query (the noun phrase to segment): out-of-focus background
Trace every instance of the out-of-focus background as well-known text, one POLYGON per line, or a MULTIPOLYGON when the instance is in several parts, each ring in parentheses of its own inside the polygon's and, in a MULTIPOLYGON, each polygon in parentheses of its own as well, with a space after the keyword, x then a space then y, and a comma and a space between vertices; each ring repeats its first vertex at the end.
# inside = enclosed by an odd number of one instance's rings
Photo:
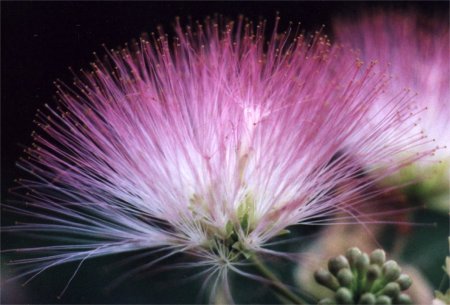
MULTIPOLYGON (((52 83, 56 78, 71 84, 72 76, 67 67, 80 68, 89 68, 89 62, 94 60, 92 53, 105 54, 101 44, 113 49, 154 30, 161 24, 170 35, 175 17, 180 15, 182 23, 203 19, 208 15, 221 14, 232 19, 242 14, 252 20, 267 19, 267 30, 271 30, 277 12, 281 15, 280 29, 286 28, 290 21, 302 23, 301 28, 307 32, 313 32, 325 24, 324 32, 332 38, 331 21, 337 16, 353 17, 361 12, 377 8, 414 9, 421 12, 425 18, 441 18, 444 26, 448 26, 449 3, 445 1, 439 2, 312 2, 181 2, 163 1, 159 2, 1 2, 1 97, 2 117, 1 202, 15 202, 7 190, 15 185, 13 179, 21 177, 22 173, 14 164, 23 153, 23 149, 31 144, 30 133, 34 130, 33 120, 36 110, 46 103, 54 105, 55 88, 52 83)), ((18 272, 7 263, 14 258, 14 253, 1 253, 1 303, 64 303, 68 304, 105 303, 184 303, 207 302, 207 297, 199 291, 203 280, 189 280, 198 270, 172 270, 164 268, 185 258, 181 256, 114 285, 114 280, 133 268, 146 262, 148 258, 127 262, 128 254, 116 255, 86 261, 61 299, 57 298, 77 267, 76 263, 65 265, 46 271, 25 286, 21 286, 27 278, 6 282, 18 272)), ((445 276, 441 267, 448 252, 448 214, 419 208, 409 219, 418 224, 405 234, 393 234, 396 228, 386 226, 378 241, 384 247, 398 253, 402 263, 414 266, 421 275, 428 288, 446 288, 445 276), (400 242, 402 246, 401 251, 394 247, 400 242)), ((276 301, 261 284, 242 279, 233 276, 237 302, 270 303, 276 301)), ((312 227, 304 228, 294 228, 293 234, 306 237, 285 248, 291 251, 307 251, 324 231, 312 227)), ((6 250, 23 245, 22 240, 10 235, 2 234, 1 247, 6 250)), ((293 270, 292 265, 281 261, 274 261, 273 265, 282 273, 286 274, 293 270)), ((10 225, 16 220, 15 216, 2 211, 2 225, 10 225)), ((329 242, 339 243, 339 229, 331 229, 326 236, 337 236, 329 242)), ((361 240, 370 239, 363 230, 359 232, 361 240)))

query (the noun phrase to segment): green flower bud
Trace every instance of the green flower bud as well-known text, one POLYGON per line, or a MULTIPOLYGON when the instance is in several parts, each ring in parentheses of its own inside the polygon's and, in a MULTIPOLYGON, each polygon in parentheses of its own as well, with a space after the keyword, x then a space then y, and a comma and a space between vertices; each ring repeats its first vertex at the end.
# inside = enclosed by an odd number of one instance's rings
POLYGON ((347 250, 345 257, 341 255, 330 259, 328 262, 328 270, 323 268, 316 271, 314 275, 317 282, 321 285, 330 289, 335 292, 330 296, 327 295, 318 303, 323 305, 338 304, 342 304, 351 305, 355 304, 366 305, 374 305, 411 304, 411 298, 407 295, 400 292, 407 289, 411 286, 412 282, 411 278, 405 274, 401 274, 401 269, 396 262, 392 260, 386 261, 386 255, 384 251, 379 249, 374 251, 369 255, 360 251, 358 248, 351 248, 347 250))
POLYGON ((391 260, 390 260, 386 262, 385 262, 382 269, 384 278, 386 282, 389 282, 397 280, 399 278, 401 271, 400 267, 398 265, 395 261, 391 260))
POLYGON ((353 274, 349 268, 344 268, 338 271, 337 277, 338 281, 341 286, 350 288, 352 284, 353 278, 354 278, 353 274))
POLYGON ((394 299, 400 294, 400 288, 399 284, 395 282, 390 282, 392 283, 389 283, 383 288, 382 293, 394 299))
POLYGON ((373 282, 381 276, 381 268, 377 265, 370 265, 368 268, 366 276, 367 276, 367 280, 370 282, 373 282))
POLYGON ((379 305, 391 305, 392 303, 391 298, 387 297, 389 296, 381 295, 376 298, 376 303, 374 304, 379 305))
POLYGON ((353 299, 353 295, 351 291, 348 288, 342 287, 337 290, 335 297, 338 304, 352 304, 354 303, 353 299))
POLYGON ((375 249, 370 255, 370 263, 372 264, 376 264, 380 266, 381 266, 384 264, 386 257, 386 255, 384 251, 380 249, 375 249))
POLYGON ((346 257, 342 255, 337 256, 329 260, 328 264, 328 268, 331 273, 336 276, 341 269, 350 267, 349 263, 346 257))
POLYGON ((397 298, 397 302, 396 303, 400 305, 400 304, 403 305, 408 305, 412 304, 412 301, 410 297, 406 294, 402 294, 404 293, 400 294, 397 298))
POLYGON ((348 249, 345 256, 346 256, 351 267, 353 268, 357 257, 361 255, 361 251, 358 248, 354 247, 349 249, 348 249))
POLYGON ((336 303, 333 299, 329 298, 325 298, 321 300, 318 303, 318 305, 335 305, 336 303))
POLYGON ((361 296, 361 297, 358 304, 365 305, 374 305, 376 301, 376 300, 375 296, 371 293, 366 293, 361 296))
POLYGON ((399 284, 401 290, 407 290, 412 284, 412 280, 409 276, 405 274, 401 274, 397 280, 396 282, 399 284))
POLYGON ((339 284, 336 278, 328 271, 322 268, 317 271, 314 274, 315 279, 319 284, 324 286, 330 289, 335 291, 339 288, 339 284))
POLYGON ((366 275, 366 281, 364 287, 364 291, 375 291, 382 287, 379 286, 384 284, 381 282, 380 277, 382 272, 380 266, 376 265, 370 265, 367 270, 366 275))
POLYGON ((356 269, 361 273, 365 273, 366 272, 368 267, 369 267, 369 256, 365 253, 363 253, 356 258, 355 265, 356 269))

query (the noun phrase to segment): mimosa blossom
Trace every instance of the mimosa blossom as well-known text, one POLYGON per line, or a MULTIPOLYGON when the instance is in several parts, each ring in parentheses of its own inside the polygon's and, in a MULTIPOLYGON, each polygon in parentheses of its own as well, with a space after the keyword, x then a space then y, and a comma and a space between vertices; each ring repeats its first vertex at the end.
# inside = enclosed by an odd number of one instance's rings
POLYGON ((274 253, 264 245, 291 225, 357 221, 361 192, 377 180, 361 178, 361 170, 368 174, 376 170, 380 179, 424 154, 417 154, 400 164, 391 162, 410 146, 420 146, 426 141, 420 133, 399 141, 400 135, 417 123, 410 109, 412 96, 405 92, 398 92, 385 107, 390 110, 381 121, 371 121, 367 115, 371 105, 377 102, 386 82, 382 74, 375 74, 373 66, 343 60, 346 49, 330 46, 328 40, 319 33, 309 39, 290 30, 278 35, 276 27, 269 42, 264 39, 264 22, 257 25, 230 22, 221 27, 212 19, 194 29, 176 27, 177 37, 172 45, 163 33, 150 42, 142 40, 134 53, 126 49, 109 52, 109 61, 93 63, 93 72, 84 72, 76 79, 74 89, 58 82, 59 105, 38 113, 39 131, 33 135, 35 142, 19 165, 36 178, 19 181, 27 192, 28 207, 18 208, 19 212, 35 218, 36 222, 11 227, 6 230, 31 232, 55 241, 55 245, 22 249, 35 257, 14 262, 30 266, 26 274, 37 274, 59 264, 110 254, 147 249, 167 249, 170 254, 183 252, 199 258, 199 263, 225 278, 228 269, 240 272, 236 263, 248 253, 261 252, 274 253), (335 219, 336 212, 348 213, 348 218, 335 219), (371 127, 360 129, 361 122, 371 127))

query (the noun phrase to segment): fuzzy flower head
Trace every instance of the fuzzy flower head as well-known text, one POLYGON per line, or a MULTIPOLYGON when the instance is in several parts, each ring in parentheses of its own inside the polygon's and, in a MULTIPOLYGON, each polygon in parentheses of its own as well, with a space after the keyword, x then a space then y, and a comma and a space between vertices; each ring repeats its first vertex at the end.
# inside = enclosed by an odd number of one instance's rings
POLYGON ((432 146, 440 148, 436 151, 436 160, 445 161, 450 161, 450 92, 449 88, 450 78, 450 48, 448 19, 427 17, 411 11, 402 12, 390 11, 378 11, 362 14, 358 20, 338 19, 334 25, 334 31, 338 40, 360 51, 360 55, 365 62, 375 60, 381 63, 378 67, 383 67, 387 63, 387 71, 392 78, 389 95, 404 88, 410 88, 413 92, 417 92, 417 106, 422 110, 420 126, 428 137, 433 140, 432 146))
MULTIPOLYGON (((35 142, 19 165, 35 177, 19 182, 27 190, 28 208, 18 208, 20 212, 36 218, 36 222, 12 227, 13 231, 34 232, 55 240, 55 246, 22 249, 37 256, 15 263, 32 265, 25 274, 39 273, 55 265, 102 255, 146 249, 167 249, 170 254, 184 252, 199 258, 199 263, 221 271, 232 269, 239 272, 234 263, 254 252, 272 252, 264 245, 292 225, 332 222, 336 211, 350 215, 333 221, 357 221, 359 195, 372 181, 363 177, 378 169, 380 179, 398 168, 398 164, 390 161, 402 152, 405 142, 385 142, 386 131, 395 134, 414 125, 408 107, 411 97, 405 92, 386 106, 393 111, 369 130, 359 128, 372 104, 376 102, 385 83, 382 75, 374 74, 373 69, 352 61, 342 61, 344 49, 331 46, 326 38, 319 33, 306 37, 291 28, 279 35, 276 26, 269 40, 265 40, 265 21, 255 25, 242 21, 221 24, 216 20, 207 19, 205 23, 184 29, 177 24, 175 40, 171 41, 162 33, 152 36, 151 42, 143 39, 130 51, 126 49, 108 51, 109 60, 95 62, 92 72, 82 72, 72 88, 58 82, 59 106, 38 113, 39 132, 33 135, 35 142)), ((410 142, 418 146, 423 139, 411 137, 410 142)))

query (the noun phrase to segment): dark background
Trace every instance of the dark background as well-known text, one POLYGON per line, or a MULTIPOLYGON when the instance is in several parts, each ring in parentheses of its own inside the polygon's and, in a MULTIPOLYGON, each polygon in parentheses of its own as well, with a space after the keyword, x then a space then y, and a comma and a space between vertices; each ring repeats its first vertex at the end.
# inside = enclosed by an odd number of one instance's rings
MULTIPOLYGON (((170 32, 174 17, 178 16, 187 23, 187 16, 201 20, 206 16, 218 13, 231 18, 243 14, 251 19, 267 18, 269 30, 278 10, 281 17, 281 29, 287 26, 289 21, 300 21, 305 31, 314 31, 323 24, 331 26, 331 18, 338 15, 355 16, 362 10, 380 7, 414 8, 431 15, 448 14, 449 6, 448 2, 316 2, 163 2, 1 2, 1 148, 1 187, 2 203, 11 200, 7 190, 15 185, 13 180, 23 175, 14 164, 23 153, 23 148, 31 144, 30 134, 34 128, 32 121, 37 109, 47 103, 54 104, 54 87, 52 82, 57 79, 70 83, 72 78, 68 68, 86 68, 93 59, 92 52, 105 54, 100 44, 104 43, 111 49, 140 36, 144 32, 153 32, 159 24, 170 32)), ((61 291, 76 265, 49 271, 25 288, 19 287, 18 293, 12 293, 13 286, 7 286, 10 293, 3 289, 2 303, 15 302, 50 303, 58 302, 69 303, 140 303, 157 302, 182 303, 187 299, 193 303, 196 298, 186 298, 186 294, 194 295, 195 285, 183 289, 154 286, 162 278, 173 278, 173 273, 161 273, 157 276, 145 278, 144 282, 132 281, 123 285, 115 291, 106 293, 100 288, 107 285, 110 277, 121 273, 117 270, 111 275, 102 266, 120 260, 120 256, 86 263, 62 300, 57 300, 56 295, 61 291)), ((2 248, 7 248, 7 238, 2 240, 2 248)), ((7 224, 13 220, 7 216, 2 221, 7 224)))

